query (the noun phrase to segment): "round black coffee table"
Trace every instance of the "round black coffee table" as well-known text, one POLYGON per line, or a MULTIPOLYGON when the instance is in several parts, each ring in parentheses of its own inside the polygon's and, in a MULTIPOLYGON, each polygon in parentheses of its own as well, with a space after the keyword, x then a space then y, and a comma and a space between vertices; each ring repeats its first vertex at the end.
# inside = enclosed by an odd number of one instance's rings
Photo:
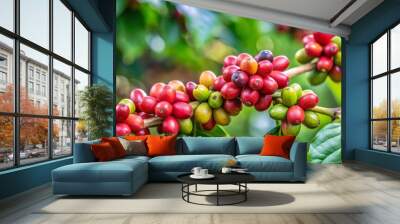
POLYGON ((194 179, 190 177, 191 173, 188 174, 183 174, 178 176, 176 179, 182 183, 182 199, 189 203, 201 205, 215 205, 219 206, 228 205, 232 205, 244 202, 247 200, 247 193, 249 190, 246 184, 255 180, 254 176, 250 174, 236 173, 223 174, 221 173, 213 174, 215 177, 211 179, 194 179), (190 200, 190 196, 216 197, 216 204, 205 204, 194 202, 190 200), (221 203, 221 197, 231 197, 233 196, 240 196, 240 199, 236 201, 228 203, 221 203), (215 185, 217 189, 213 190, 198 190, 197 185, 215 185), (238 190, 228 190, 220 189, 220 185, 234 185, 238 186, 238 190), (193 191, 190 190, 190 186, 195 186, 195 190, 193 191), (214 192, 216 194, 205 194, 210 192, 214 192))

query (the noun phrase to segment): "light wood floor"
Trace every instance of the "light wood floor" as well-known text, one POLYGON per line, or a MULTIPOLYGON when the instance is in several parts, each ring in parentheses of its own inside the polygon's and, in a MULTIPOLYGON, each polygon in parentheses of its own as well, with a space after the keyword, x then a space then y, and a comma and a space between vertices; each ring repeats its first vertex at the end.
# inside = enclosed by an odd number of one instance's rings
POLYGON ((54 200, 49 185, 40 187, 34 190, 19 195, 0 202, 0 223, 25 223, 30 224, 71 223, 76 224, 80 223, 89 224, 151 224, 218 224, 222 223, 233 224, 256 224, 266 223, 270 224, 281 223, 302 223, 306 224, 321 223, 359 223, 400 224, 400 174, 387 171, 356 163, 347 163, 343 165, 311 165, 308 177, 308 182, 319 184, 349 202, 361 200, 368 205, 360 213, 354 214, 150 214, 38 214, 33 212, 39 207, 54 200))

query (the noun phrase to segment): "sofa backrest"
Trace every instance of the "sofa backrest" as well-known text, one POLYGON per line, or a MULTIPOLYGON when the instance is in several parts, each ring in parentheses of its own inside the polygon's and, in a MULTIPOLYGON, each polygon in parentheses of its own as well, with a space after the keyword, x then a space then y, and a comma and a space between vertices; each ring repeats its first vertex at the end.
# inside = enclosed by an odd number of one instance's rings
POLYGON ((259 154, 263 146, 264 137, 236 137, 236 155, 251 154, 259 154))
POLYGON ((96 160, 91 150, 91 145, 100 143, 100 140, 94 140, 92 141, 88 141, 79 143, 75 143, 74 148, 73 159, 73 163, 78 163, 95 162, 96 160))
POLYGON ((218 154, 235 155, 235 139, 230 137, 183 137, 178 141, 177 148, 177 154, 187 154, 191 155, 200 154, 218 154))

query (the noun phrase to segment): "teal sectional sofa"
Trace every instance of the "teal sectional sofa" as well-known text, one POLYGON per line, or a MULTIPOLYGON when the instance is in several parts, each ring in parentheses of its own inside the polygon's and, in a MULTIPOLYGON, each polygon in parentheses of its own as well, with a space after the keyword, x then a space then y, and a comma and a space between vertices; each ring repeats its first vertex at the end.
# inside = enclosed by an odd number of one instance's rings
POLYGON ((151 157, 141 156, 129 156, 121 159, 105 162, 96 162, 89 145, 99 142, 95 141, 75 144, 74 163, 56 169, 52 171, 53 194, 82 195, 132 195, 142 186, 149 181, 154 182, 176 181, 176 177, 181 174, 190 172, 193 167, 199 166, 208 169, 212 172, 219 172, 221 168, 227 164, 228 160, 236 160, 240 167, 245 168, 256 177, 256 181, 261 182, 304 182, 306 178, 306 143, 294 143, 290 152, 290 159, 273 156, 262 156, 258 155, 263 144, 263 137, 183 137, 177 139, 177 155, 151 157))

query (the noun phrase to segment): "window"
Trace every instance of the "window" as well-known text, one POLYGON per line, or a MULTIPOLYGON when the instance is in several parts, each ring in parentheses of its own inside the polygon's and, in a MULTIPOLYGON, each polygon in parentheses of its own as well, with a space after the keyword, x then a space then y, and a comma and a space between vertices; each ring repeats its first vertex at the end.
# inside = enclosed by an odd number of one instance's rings
POLYGON ((400 82, 400 25, 397 25, 383 34, 370 45, 371 61, 371 73, 370 77, 371 93, 371 113, 370 117, 371 121, 371 149, 395 153, 400 153, 400 93, 398 89, 400 82))
POLYGON ((79 119, 79 108, 73 105, 79 105, 79 94, 85 87, 90 85, 90 48, 90 32, 87 27, 75 14, 67 3, 61 0, 0 0, 0 53, 0 170, 7 169, 72 155, 74 141, 87 139, 86 126, 79 119), (14 20, 20 22, 14 24, 14 20))

